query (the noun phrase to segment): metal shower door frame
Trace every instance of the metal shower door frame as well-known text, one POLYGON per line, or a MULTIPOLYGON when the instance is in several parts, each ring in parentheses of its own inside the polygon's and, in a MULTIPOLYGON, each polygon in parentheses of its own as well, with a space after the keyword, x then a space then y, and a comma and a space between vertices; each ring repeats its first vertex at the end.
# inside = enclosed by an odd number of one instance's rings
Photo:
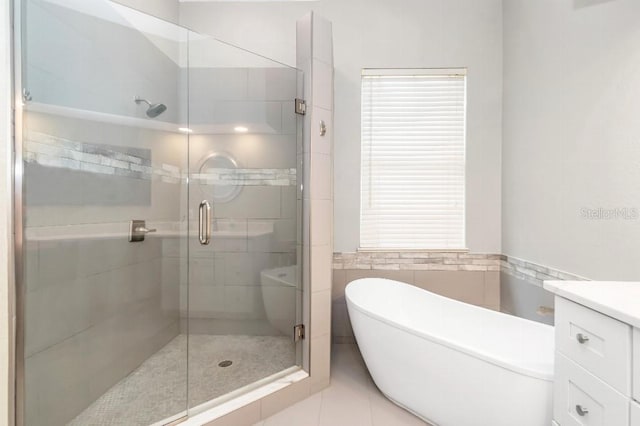
POLYGON ((13 180, 13 262, 8 263, 13 266, 13 282, 9 286, 9 323, 10 327, 9 378, 11 385, 9 389, 9 422, 18 426, 24 425, 24 326, 22 322, 17 320, 24 315, 24 302, 23 249, 24 245, 23 224, 23 180, 24 176, 23 161, 23 128, 22 92, 23 68, 22 9, 23 5, 22 0, 10 0, 12 27, 12 39, 13 97, 12 101, 13 123, 13 168, 12 172, 13 180))

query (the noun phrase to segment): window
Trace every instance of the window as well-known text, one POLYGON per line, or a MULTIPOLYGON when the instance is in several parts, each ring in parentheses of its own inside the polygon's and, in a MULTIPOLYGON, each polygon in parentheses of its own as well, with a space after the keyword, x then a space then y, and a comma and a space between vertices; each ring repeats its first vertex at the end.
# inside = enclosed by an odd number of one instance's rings
POLYGON ((465 126, 466 104, 466 70, 399 70, 365 69, 362 76, 362 113, 361 222, 361 249, 465 249, 465 126))

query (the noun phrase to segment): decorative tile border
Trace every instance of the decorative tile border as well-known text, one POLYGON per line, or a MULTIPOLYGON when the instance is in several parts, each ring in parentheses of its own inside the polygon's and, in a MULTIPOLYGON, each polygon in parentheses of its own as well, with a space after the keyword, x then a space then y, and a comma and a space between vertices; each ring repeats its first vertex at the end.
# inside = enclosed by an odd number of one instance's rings
POLYGON ((202 185, 218 185, 263 186, 296 186, 296 168, 278 169, 247 169, 209 168, 208 173, 198 174, 194 174, 192 177, 202 185))
POLYGON ((391 252, 367 252, 345 253, 334 253, 333 264, 333 269, 386 270, 419 270, 442 271, 500 271, 503 256, 498 254, 476 254, 457 252, 391 252))
POLYGON ((518 279, 523 280, 531 284, 541 287, 544 280, 589 280, 580 276, 562 271, 510 256, 503 256, 502 267, 501 271, 506 274, 518 279))
POLYGON ((583 277, 510 256, 495 254, 481 254, 461 252, 385 252, 334 253, 333 260, 333 269, 338 270, 350 269, 355 270, 419 270, 442 271, 475 271, 486 272, 491 271, 502 272, 540 287, 544 280, 588 280, 583 277))
MULTIPOLYGON (((154 175, 167 183, 179 183, 187 177, 180 167, 164 163, 158 168, 154 168, 151 161, 152 150, 147 149, 96 144, 74 141, 43 133, 31 131, 25 139, 25 161, 47 167, 61 168, 99 174, 120 176, 138 179, 151 180, 154 175)), ((295 186, 297 178, 296 168, 270 169, 234 169, 212 168, 205 174, 195 174, 191 177, 201 185, 232 186, 295 186)))

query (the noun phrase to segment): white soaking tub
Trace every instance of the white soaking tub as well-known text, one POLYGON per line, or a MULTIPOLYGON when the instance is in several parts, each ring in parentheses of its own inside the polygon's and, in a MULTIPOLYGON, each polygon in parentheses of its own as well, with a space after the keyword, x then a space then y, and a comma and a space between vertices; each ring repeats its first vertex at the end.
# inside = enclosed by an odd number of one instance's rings
POLYGON ((405 283, 383 279, 362 279, 351 282, 346 288, 346 298, 349 314, 359 348, 376 385, 390 400, 430 423, 442 426, 545 426, 551 425, 554 342, 553 327, 449 299, 405 283))

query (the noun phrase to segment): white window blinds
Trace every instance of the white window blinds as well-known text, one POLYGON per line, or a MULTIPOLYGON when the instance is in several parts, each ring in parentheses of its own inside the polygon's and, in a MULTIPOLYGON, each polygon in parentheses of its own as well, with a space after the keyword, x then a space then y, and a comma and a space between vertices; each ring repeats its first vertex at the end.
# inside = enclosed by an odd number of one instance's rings
POLYGON ((465 140, 466 74, 464 70, 369 70, 362 71, 362 97, 361 244, 362 249, 465 249, 465 140))

